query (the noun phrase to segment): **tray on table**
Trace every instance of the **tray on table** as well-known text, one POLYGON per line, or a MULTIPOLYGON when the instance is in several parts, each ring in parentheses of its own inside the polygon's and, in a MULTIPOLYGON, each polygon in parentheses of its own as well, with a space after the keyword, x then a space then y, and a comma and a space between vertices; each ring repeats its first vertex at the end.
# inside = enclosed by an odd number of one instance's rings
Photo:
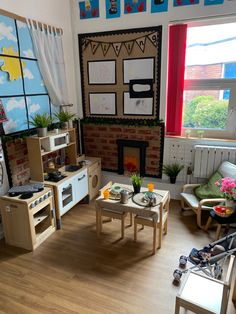
POLYGON ((153 206, 151 207, 158 206, 162 200, 163 196, 155 192, 151 192, 145 191, 146 192, 141 192, 134 195, 133 194, 132 201, 136 204, 145 207, 150 207, 149 201, 151 197, 155 197, 156 199, 155 205, 151 205, 153 206))
POLYGON ((111 186, 112 187, 108 189, 110 193, 109 195, 109 199, 116 200, 120 200, 121 196, 120 197, 120 192, 123 190, 127 190, 129 193, 129 198, 133 195, 133 191, 131 189, 121 186, 117 184, 115 184, 111 186))

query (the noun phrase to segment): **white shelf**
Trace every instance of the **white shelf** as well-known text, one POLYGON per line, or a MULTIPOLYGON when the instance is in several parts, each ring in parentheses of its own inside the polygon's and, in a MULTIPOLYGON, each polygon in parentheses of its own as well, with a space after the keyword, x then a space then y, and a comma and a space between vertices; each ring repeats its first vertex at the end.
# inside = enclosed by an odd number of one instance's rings
POLYGON ((67 198, 72 197, 72 193, 68 194, 64 194, 63 193, 62 198, 63 203, 67 198))
POLYGON ((43 213, 39 215, 33 217, 34 221, 34 228, 36 226, 48 217, 49 215, 45 213, 43 213))

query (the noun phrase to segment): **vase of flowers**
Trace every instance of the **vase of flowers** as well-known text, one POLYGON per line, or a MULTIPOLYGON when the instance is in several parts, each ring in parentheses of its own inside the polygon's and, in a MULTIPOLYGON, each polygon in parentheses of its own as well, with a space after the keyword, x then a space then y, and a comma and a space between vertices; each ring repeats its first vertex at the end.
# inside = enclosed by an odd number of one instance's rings
POLYGON ((225 199, 225 205, 229 207, 231 207, 236 210, 236 180, 228 177, 226 177, 219 180, 215 183, 223 194, 225 199))

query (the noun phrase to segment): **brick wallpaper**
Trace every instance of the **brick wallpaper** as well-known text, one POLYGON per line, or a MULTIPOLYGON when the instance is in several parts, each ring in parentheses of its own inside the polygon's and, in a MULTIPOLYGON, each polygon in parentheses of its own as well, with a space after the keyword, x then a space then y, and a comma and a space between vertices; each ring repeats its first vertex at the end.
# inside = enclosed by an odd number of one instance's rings
POLYGON ((91 156, 100 157, 102 160, 102 169, 117 171, 118 169, 118 147, 116 141, 118 139, 122 139, 146 141, 149 143, 146 152, 146 167, 145 171, 147 175, 160 177, 162 166, 163 142, 164 131, 162 125, 153 127, 143 126, 134 126, 110 125, 83 124, 83 137, 85 154, 91 156))
POLYGON ((7 142, 6 146, 7 148, 7 152, 11 174, 12 181, 13 185, 20 185, 25 183, 29 181, 30 175, 29 163, 28 158, 28 153, 27 149, 26 140, 22 139, 18 139, 7 142))
MULTIPOLYGON (((7 152, 7 156, 9 163, 9 167, 10 169, 12 182, 13 186, 18 185, 22 185, 29 182, 30 178, 30 170, 29 166, 28 153, 26 141, 25 139, 16 139, 6 143, 7 152)), ((60 154, 57 152, 52 152, 52 153, 45 156, 43 158, 44 170, 45 168, 46 170, 49 159, 55 162, 56 157, 60 154)))

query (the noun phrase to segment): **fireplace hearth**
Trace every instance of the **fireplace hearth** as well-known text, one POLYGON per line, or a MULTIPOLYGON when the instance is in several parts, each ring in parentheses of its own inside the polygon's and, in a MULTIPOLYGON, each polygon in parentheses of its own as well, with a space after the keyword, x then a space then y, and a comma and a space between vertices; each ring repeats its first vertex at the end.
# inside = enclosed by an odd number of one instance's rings
POLYGON ((125 171, 126 170, 127 170, 131 172, 139 172, 141 177, 145 176, 146 170, 145 171, 146 159, 146 149, 149 145, 147 141, 130 140, 118 139, 116 142, 118 146, 118 174, 124 175, 125 171), (139 151, 135 154, 138 156, 125 156, 125 152, 126 148, 133 148, 139 151), (128 159, 129 161, 129 168, 126 169, 126 165, 128 159))

